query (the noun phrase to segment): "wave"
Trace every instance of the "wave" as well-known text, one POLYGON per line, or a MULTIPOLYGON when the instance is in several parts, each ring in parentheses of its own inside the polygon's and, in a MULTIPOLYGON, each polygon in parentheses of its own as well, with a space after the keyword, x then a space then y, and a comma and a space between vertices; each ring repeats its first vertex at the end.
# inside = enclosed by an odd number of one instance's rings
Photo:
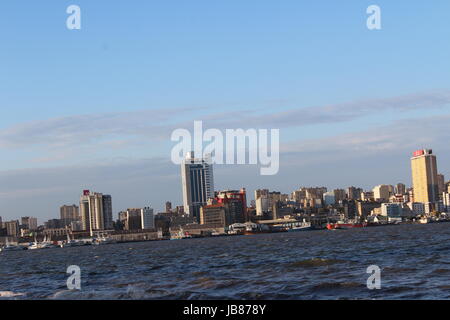
POLYGON ((316 267, 327 266, 346 262, 342 260, 332 259, 312 258, 313 259, 299 260, 301 261, 292 262, 287 265, 290 267, 303 267, 307 268, 316 267))

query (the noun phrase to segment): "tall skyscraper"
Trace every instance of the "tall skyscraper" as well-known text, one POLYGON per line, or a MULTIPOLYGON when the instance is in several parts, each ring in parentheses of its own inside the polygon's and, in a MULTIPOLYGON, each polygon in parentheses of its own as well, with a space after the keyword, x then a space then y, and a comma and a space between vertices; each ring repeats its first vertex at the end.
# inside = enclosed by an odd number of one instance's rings
POLYGON ((414 202, 425 203, 433 203, 439 200, 438 188, 437 165, 436 156, 432 154, 432 150, 418 150, 413 153, 413 157, 411 159, 412 177, 414 196, 414 202))
POLYGON ((100 193, 92 192, 88 190, 84 190, 82 195, 80 199, 80 212, 83 230, 93 232, 91 231, 112 229, 112 201, 110 195, 104 195, 100 193))
POLYGON ((214 197, 214 189, 213 168, 209 157, 207 157, 200 159, 194 157, 194 152, 189 152, 181 165, 183 201, 184 208, 184 212, 193 217, 200 218, 200 207, 207 204, 207 200, 214 197))

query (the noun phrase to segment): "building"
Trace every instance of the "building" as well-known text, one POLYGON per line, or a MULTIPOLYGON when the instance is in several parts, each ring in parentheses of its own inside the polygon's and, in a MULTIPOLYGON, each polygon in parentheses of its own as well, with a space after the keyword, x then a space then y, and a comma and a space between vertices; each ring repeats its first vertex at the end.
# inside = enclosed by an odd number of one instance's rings
POLYGON ((446 191, 445 176, 442 174, 438 174, 437 177, 438 190, 439 196, 443 196, 441 195, 446 191))
POLYGON ((448 211, 450 214, 450 193, 446 192, 444 192, 443 195, 443 204, 447 213, 448 211))
POLYGON ((38 227, 37 218, 33 217, 22 217, 21 220, 21 225, 25 228, 31 230, 37 230, 38 227))
POLYGON ((255 197, 256 215, 259 216, 263 216, 263 214, 268 212, 269 210, 269 190, 267 189, 257 189, 259 190, 255 190, 255 197))
POLYGON ((194 158, 194 152, 189 152, 181 165, 182 185, 184 212, 190 216, 195 217, 199 220, 200 216, 200 209, 202 206, 207 204, 207 200, 214 197, 214 188, 213 167, 209 156, 201 159, 194 158))
POLYGON ((408 206, 411 210, 414 215, 423 215, 426 213, 425 209, 425 205, 424 203, 410 202, 409 201, 408 206))
POLYGON ((272 216, 273 220, 282 219, 284 219, 285 216, 291 216, 293 213, 293 208, 289 206, 285 206, 285 204, 284 203, 280 201, 275 201, 272 208, 272 216))
POLYGON ((437 162, 435 156, 430 149, 428 150, 427 149, 415 151, 411 160, 412 178, 414 193, 414 202, 425 203, 433 203, 439 201, 438 186, 437 162))
POLYGON ((80 221, 79 211, 79 207, 74 204, 72 205, 64 205, 60 207, 60 218, 63 222, 63 224, 68 226, 74 221, 80 221))
POLYGON ((233 224, 233 218, 230 212, 228 204, 218 203, 214 200, 210 200, 208 205, 202 207, 200 213, 200 224, 205 225, 210 225, 218 227, 225 228, 232 224, 233 224))
POLYGON ((360 200, 361 194, 363 191, 363 189, 359 188, 357 188, 352 186, 347 189, 347 199, 352 200, 360 200))
POLYGON ((362 192, 361 195, 361 200, 364 201, 373 201, 375 200, 374 193, 375 192, 362 192))
POLYGON ((5 222, 5 225, 7 236, 10 236, 15 237, 19 236, 19 221, 17 220, 12 220, 14 221, 9 221, 5 222))
POLYGON ((344 189, 336 189, 332 191, 334 191, 335 201, 336 203, 340 203, 342 201, 346 199, 346 193, 344 189))
POLYGON ((247 210, 246 189, 242 188, 241 190, 229 190, 216 192, 214 200, 219 204, 224 204, 228 205, 229 214, 233 223, 241 223, 249 221, 247 210))
POLYGON ((83 230, 91 232, 96 231, 107 230, 112 229, 112 199, 110 195, 104 195, 100 193, 92 192, 88 190, 84 190, 82 195, 80 199, 80 213, 83 229, 83 230))
POLYGON ((153 229, 155 225, 155 221, 154 212, 152 208, 148 207, 138 208, 127 209, 127 211, 119 213, 119 219, 123 224, 125 230, 129 231, 136 230, 140 230, 153 229))
POLYGON ((141 209, 141 226, 143 230, 152 229, 153 229, 155 225, 154 218, 154 212, 152 208, 148 207, 145 207, 141 209))
POLYGON ((325 206, 327 206, 334 205, 336 202, 335 193, 334 191, 330 191, 323 194, 323 199, 325 206))
POLYGON ((381 215, 384 216, 391 218, 398 218, 402 216, 402 207, 400 204, 388 203, 383 203, 381 206, 381 215))
POLYGON ((389 185, 379 185, 373 188, 373 196, 376 201, 388 201, 391 195, 393 195, 393 187, 389 185))
POLYGON ((65 227, 64 222, 60 219, 51 219, 45 222, 44 223, 44 228, 47 229, 58 229, 63 228, 65 227))
POLYGON ((406 194, 406 185, 402 183, 398 183, 395 188, 395 193, 398 195, 402 195, 406 194))
POLYGON ((356 207, 357 213, 360 217, 365 218, 371 215, 372 210, 376 209, 381 207, 381 202, 373 201, 357 201, 356 203, 356 207))
POLYGON ((113 216, 112 203, 112 199, 111 195, 102 195, 103 216, 104 222, 104 229, 109 230, 113 229, 113 216))
POLYGON ((62 222, 65 226, 70 226, 73 221, 80 221, 80 212, 79 207, 73 204, 74 205, 65 205, 60 207, 59 210, 60 218, 62 222))
POLYGON ((168 200, 165 204, 165 212, 168 213, 172 212, 172 203, 169 201, 168 200))

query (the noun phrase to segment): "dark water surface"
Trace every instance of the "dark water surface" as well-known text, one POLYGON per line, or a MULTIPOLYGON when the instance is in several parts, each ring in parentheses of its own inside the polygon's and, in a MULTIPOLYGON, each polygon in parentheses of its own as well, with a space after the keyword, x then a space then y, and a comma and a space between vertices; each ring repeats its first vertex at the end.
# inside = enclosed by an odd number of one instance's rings
POLYGON ((408 225, 348 230, 321 231, 168 241, 133 243, 0 253, 0 294, 12 296, 7 291, 17 294, 16 299, 450 299, 450 223, 424 225, 408 225), (69 265, 77 265, 81 267, 82 291, 68 291, 66 285, 67 277, 66 270, 69 265), (369 275, 365 272, 369 265, 378 265, 381 269, 381 290, 368 290, 366 284, 369 275))

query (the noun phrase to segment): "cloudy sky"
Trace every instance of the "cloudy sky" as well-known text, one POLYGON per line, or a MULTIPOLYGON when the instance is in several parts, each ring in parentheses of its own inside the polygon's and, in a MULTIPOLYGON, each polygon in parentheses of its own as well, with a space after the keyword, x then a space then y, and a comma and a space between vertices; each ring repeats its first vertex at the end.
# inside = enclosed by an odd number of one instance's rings
POLYGON ((263 187, 288 193, 301 186, 345 187, 355 185, 368 189, 378 184, 411 183, 409 159, 413 150, 431 147, 438 156, 439 169, 450 181, 450 41, 449 2, 445 0, 432 2, 376 1, 382 11, 382 30, 368 31, 366 9, 374 1, 255 1, 114 1, 29 1, 17 0, 0 3, 0 109, 0 217, 11 219, 26 215, 37 216, 41 221, 58 216, 59 205, 77 203, 82 189, 89 189, 113 195, 114 213, 127 208, 150 205, 159 211, 167 200, 181 205, 180 168, 170 162, 171 132, 179 127, 193 131, 193 120, 203 120, 205 128, 231 129, 248 128, 280 129, 281 141, 280 172, 274 176, 260 176, 258 166, 214 166, 216 189, 245 188, 252 194, 255 188, 263 187), (81 7, 81 30, 67 30, 66 25, 66 7, 75 3, 81 7))

